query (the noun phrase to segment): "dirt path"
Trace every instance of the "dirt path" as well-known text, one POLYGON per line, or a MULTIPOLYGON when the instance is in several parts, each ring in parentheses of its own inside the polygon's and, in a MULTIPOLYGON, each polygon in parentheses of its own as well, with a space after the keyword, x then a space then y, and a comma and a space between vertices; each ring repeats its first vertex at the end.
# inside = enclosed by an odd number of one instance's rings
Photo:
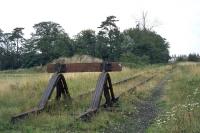
POLYGON ((107 129, 105 132, 114 133, 144 133, 145 131, 148 127, 151 124, 158 114, 159 111, 157 105, 156 107, 156 103, 160 98, 162 94, 166 81, 170 78, 171 74, 172 73, 169 73, 156 85, 152 92, 151 96, 143 100, 138 101, 133 105, 136 106, 137 111, 133 114, 129 116, 130 117, 123 122, 120 122, 117 128, 112 126, 108 128, 107 129))

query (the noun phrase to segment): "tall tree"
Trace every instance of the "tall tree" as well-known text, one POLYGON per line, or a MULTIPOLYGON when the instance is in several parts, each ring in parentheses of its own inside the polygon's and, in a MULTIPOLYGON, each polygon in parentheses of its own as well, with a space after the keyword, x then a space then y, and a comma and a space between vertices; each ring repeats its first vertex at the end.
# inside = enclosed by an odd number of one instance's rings
POLYGON ((142 15, 141 19, 137 19, 136 24, 136 28, 142 30, 147 30, 152 31, 153 29, 154 28, 158 26, 159 26, 159 22, 155 20, 154 21, 150 21, 148 18, 148 12, 143 11, 142 14, 142 15))
POLYGON ((21 61, 20 60, 20 56, 22 51, 21 47, 22 49, 22 45, 25 41, 23 30, 25 29, 21 27, 17 27, 14 29, 13 30, 9 39, 12 41, 12 44, 15 51, 14 53, 15 55, 15 63, 16 61, 15 67, 17 67, 17 69, 20 65, 21 61))
POLYGON ((169 47, 169 43, 163 38, 155 32, 149 30, 145 30, 136 28, 131 28, 129 29, 124 31, 124 34, 129 36, 134 40, 135 44, 133 47, 130 52, 136 55, 137 56, 141 57, 142 56, 148 56, 150 60, 150 63, 163 63, 168 62, 169 58, 169 53, 168 49, 169 47))
POLYGON ((114 60, 118 60, 120 56, 121 52, 121 48, 120 45, 122 41, 122 37, 120 33, 119 29, 116 24, 117 20, 118 21, 115 16, 108 16, 105 21, 104 20, 98 28, 100 29, 100 30, 97 37, 99 53, 100 58, 101 57, 106 55, 109 59, 113 61, 114 60))
POLYGON ((4 69, 3 68, 3 63, 5 50, 3 47, 3 45, 4 45, 2 41, 3 32, 0 28, 0 70, 4 69))
POLYGON ((0 40, 1 56, 1 69, 11 69, 16 68, 16 62, 15 58, 16 59, 14 47, 12 44, 12 42, 10 38, 11 38, 12 34, 10 33, 4 33, 1 29, 0 34, 0 40))
POLYGON ((14 51, 14 49, 11 43, 11 40, 10 39, 12 35, 11 33, 4 33, 1 29, 0 32, 0 46, 6 50, 6 53, 10 53, 8 52, 14 51))
POLYGON ((41 55, 40 62, 42 64, 44 64, 52 60, 61 56, 71 56, 73 53, 72 44, 71 46, 71 41, 68 35, 60 25, 54 22, 49 21, 47 22, 41 22, 37 24, 36 24, 32 27, 35 29, 35 33, 32 34, 31 40, 29 45, 35 49, 37 53, 41 55))
POLYGON ((93 56, 96 56, 96 38, 95 31, 88 29, 90 30, 84 30, 79 33, 75 36, 75 52, 81 54, 85 54, 93 56))
POLYGON ((12 40, 15 47, 16 45, 16 54, 19 55, 19 50, 21 46, 21 45, 25 40, 23 36, 25 34, 23 32, 24 28, 20 27, 16 27, 18 28, 13 29, 12 34, 10 38, 11 42, 12 40))

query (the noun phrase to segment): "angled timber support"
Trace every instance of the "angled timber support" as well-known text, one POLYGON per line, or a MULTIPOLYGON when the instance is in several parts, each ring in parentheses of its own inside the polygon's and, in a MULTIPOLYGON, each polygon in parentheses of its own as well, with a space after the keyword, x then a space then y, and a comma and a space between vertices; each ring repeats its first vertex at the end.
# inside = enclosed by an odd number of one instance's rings
POLYGON ((68 90, 67 84, 63 75, 64 74, 59 73, 55 73, 51 78, 49 81, 48 85, 44 92, 42 97, 38 105, 39 108, 43 108, 45 107, 53 92, 56 87, 56 100, 60 100, 60 99, 62 95, 64 99, 66 99, 70 100, 71 98, 69 93, 68 90))
POLYGON ((60 99, 62 95, 64 99, 71 100, 70 93, 69 95, 67 84, 63 75, 64 74, 62 74, 58 72, 57 72, 54 74, 53 75, 49 81, 49 82, 46 89, 45 90, 42 96, 40 101, 36 107, 30 110, 19 114, 11 117, 11 122, 14 123, 18 120, 21 119, 25 118, 26 117, 31 114, 36 114, 40 113, 44 109, 47 104, 49 99, 50 99, 52 94, 56 87, 56 100, 60 100, 60 99))
POLYGON ((104 62, 102 65, 102 72, 99 76, 96 86, 95 92, 93 94, 92 100, 90 106, 88 110, 80 116, 81 119, 86 120, 92 116, 93 114, 97 112, 100 106, 101 101, 103 93, 104 93, 105 100, 104 107, 110 107, 119 99, 115 97, 112 85, 111 78, 108 72, 111 68, 111 64, 104 62))
POLYGON ((21 119, 28 116, 30 114, 37 114, 41 112, 46 106, 52 94, 56 87, 56 100, 61 100, 59 99, 63 96, 64 99, 71 100, 70 93, 69 95, 67 84, 65 79, 62 73, 77 72, 102 72, 99 77, 96 88, 91 105, 89 110, 94 110, 90 112, 95 112, 99 108, 101 100, 102 95, 103 91, 106 101, 104 105, 105 107, 110 106, 116 101, 113 90, 110 76, 108 72, 113 71, 121 71, 121 65, 115 62, 110 63, 106 62, 102 62, 104 63, 80 63, 60 64, 48 64, 47 67, 47 72, 52 73, 54 73, 49 82, 46 89, 45 90, 40 101, 37 106, 29 111, 16 115, 11 118, 11 122, 15 122, 16 120, 21 119))
POLYGON ((104 107, 112 106, 112 105, 117 99, 115 98, 112 86, 111 79, 109 73, 105 72, 102 72, 99 76, 99 78, 97 82, 96 88, 94 93, 90 107, 90 109, 97 110, 99 108, 101 101, 101 99, 104 92, 105 101, 106 100, 104 104, 104 107))

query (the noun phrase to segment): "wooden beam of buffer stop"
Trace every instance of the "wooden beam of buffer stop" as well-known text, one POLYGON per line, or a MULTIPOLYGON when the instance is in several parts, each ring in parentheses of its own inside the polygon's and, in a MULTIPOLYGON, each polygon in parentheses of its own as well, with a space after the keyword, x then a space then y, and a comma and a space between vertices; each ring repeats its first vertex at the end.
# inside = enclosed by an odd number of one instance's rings
POLYGON ((102 72, 105 68, 106 70, 104 71, 108 72, 115 71, 121 71, 122 69, 122 68, 121 64, 120 64, 116 62, 108 62, 107 64, 106 62, 104 66, 104 63, 77 63, 61 64, 48 64, 47 67, 47 72, 50 73, 59 72, 63 73, 78 72, 102 72))
POLYGON ((65 97, 63 98, 70 100, 71 98, 69 94, 67 84, 64 77, 61 73, 80 72, 102 72, 99 77, 94 95, 91 106, 89 109, 82 117, 84 117, 96 111, 99 107, 101 99, 102 92, 104 91, 106 99, 106 104, 109 104, 108 105, 113 102, 116 101, 112 87, 111 80, 109 75, 108 72, 115 71, 119 71, 123 70, 121 64, 114 62, 105 62, 101 63, 80 63, 60 64, 48 64, 47 67, 47 72, 51 73, 55 73, 51 78, 46 88, 40 101, 37 106, 29 111, 21 113, 17 115, 15 115, 11 118, 11 122, 14 123, 19 119, 22 119, 26 117, 30 114, 37 114, 42 111, 46 107, 47 103, 56 87, 57 92, 56 97, 57 101, 58 100, 63 96, 65 97))

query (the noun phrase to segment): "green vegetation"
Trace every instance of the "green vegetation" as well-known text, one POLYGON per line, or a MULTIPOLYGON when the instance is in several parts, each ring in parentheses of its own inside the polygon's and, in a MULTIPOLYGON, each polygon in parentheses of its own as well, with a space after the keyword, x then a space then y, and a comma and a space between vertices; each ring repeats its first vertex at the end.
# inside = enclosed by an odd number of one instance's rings
POLYGON ((199 54, 193 53, 191 54, 187 55, 189 56, 185 55, 181 55, 176 57, 176 55, 175 55, 171 58, 175 58, 177 60, 175 61, 181 62, 185 61, 185 62, 189 61, 194 62, 199 62, 200 61, 200 57, 199 54))
MULTIPOLYGON (((155 65, 141 68, 126 68, 124 67, 122 72, 113 72, 111 75, 113 82, 140 73, 146 73, 136 79, 114 87, 114 91, 117 96, 124 92, 129 88, 134 86, 145 78, 150 76, 154 73, 158 74, 154 79, 141 86, 138 87, 134 93, 125 93, 114 106, 114 107, 106 109, 102 108, 89 120, 85 122, 77 119, 80 114, 87 110, 91 99, 91 95, 84 97, 77 97, 80 95, 94 89, 99 73, 77 73, 65 74, 71 96, 75 99, 71 102, 62 100, 59 102, 55 102, 55 93, 51 98, 45 110, 37 116, 33 115, 29 116, 27 119, 20 121, 15 124, 10 124, 10 119, 12 115, 22 112, 34 107, 38 102, 46 86, 51 74, 36 72, 32 69, 28 74, 28 68, 23 72, 13 71, 5 71, 0 73, 0 132, 17 133, 24 133, 57 132, 61 133, 68 132, 128 132, 130 128, 121 127, 129 122, 131 127, 139 123, 132 121, 132 118, 137 111, 137 105, 134 103, 144 102, 146 98, 150 97, 155 85, 159 83, 162 78, 168 73, 172 66, 161 65, 163 66, 155 65)), ((199 87, 200 85, 200 73, 199 64, 195 63, 187 62, 185 63, 178 63, 176 68, 173 71, 172 76, 165 85, 164 91, 161 95, 161 99, 156 100, 156 104, 160 111, 157 113, 157 117, 151 122, 146 131, 150 133, 159 132, 167 133, 170 132, 199 132, 200 128, 199 124, 200 120, 199 110, 200 111, 199 101, 200 97, 199 87)), ((102 104, 106 100, 103 98, 102 104)))
POLYGON ((87 55, 110 61, 119 61, 123 62, 128 61, 132 63, 139 64, 146 64, 167 63, 169 59, 169 50, 168 52, 169 45, 167 41, 150 28, 145 27, 144 22, 138 22, 137 26, 126 30, 121 32, 119 27, 117 25, 118 19, 114 16, 108 16, 105 20, 101 22, 98 33, 91 29, 87 29, 82 31, 76 35, 72 38, 69 37, 60 24, 51 21, 43 22, 38 23, 33 26, 34 32, 32 33, 30 38, 24 38, 23 29, 25 28, 19 27, 16 28, 10 33, 3 32, 0 28, 0 70, 22 68, 29 68, 35 66, 42 66, 50 62, 55 59, 62 57, 70 57, 74 55, 87 55))
POLYGON ((149 133, 161 132, 164 133, 181 133, 179 132, 186 133, 196 133, 200 131, 200 113, 199 115, 200 109, 200 76, 200 69, 199 64, 189 63, 180 63, 173 74, 173 78, 169 81, 166 87, 166 89, 161 101, 157 104, 159 105, 161 110, 163 110, 162 112, 157 118, 154 123, 148 130, 149 133))
MULTIPOLYGON (((135 95, 131 94, 125 94, 115 106, 114 108, 109 111, 102 108, 90 121, 86 122, 81 121, 75 119, 88 108, 91 98, 91 96, 75 99, 71 104, 63 100, 56 104, 53 95, 46 108, 44 112, 43 112, 37 116, 32 115, 27 119, 20 121, 14 125, 10 123, 10 119, 12 115, 25 111, 35 106, 38 102, 46 86, 51 74, 39 73, 21 74, 12 72, 11 74, 5 73, 0 75, 0 119, 0 132, 16 133, 17 132, 27 133, 54 132, 101 132, 105 130, 108 125, 114 125, 121 121, 125 120, 126 116, 125 114, 134 112, 135 108, 132 104, 132 100, 138 97, 142 97, 148 96, 149 92, 155 83, 159 81, 159 77, 162 77, 168 67, 163 66, 161 67, 148 67, 140 69, 140 68, 135 69, 123 68, 123 72, 115 72, 111 73, 111 75, 113 82, 127 77, 133 75, 140 73, 146 72, 142 77, 137 79, 118 86, 114 86, 114 90, 116 95, 118 95, 125 91, 129 88, 133 86, 144 78, 150 76, 153 72, 157 72, 159 76, 153 81, 148 83, 144 86, 139 87, 135 95)), ((69 87, 69 91, 72 97, 76 97, 95 88, 96 81, 98 77, 98 73, 72 73, 65 75, 69 87)), ((105 101, 104 97, 102 100, 105 101)))

